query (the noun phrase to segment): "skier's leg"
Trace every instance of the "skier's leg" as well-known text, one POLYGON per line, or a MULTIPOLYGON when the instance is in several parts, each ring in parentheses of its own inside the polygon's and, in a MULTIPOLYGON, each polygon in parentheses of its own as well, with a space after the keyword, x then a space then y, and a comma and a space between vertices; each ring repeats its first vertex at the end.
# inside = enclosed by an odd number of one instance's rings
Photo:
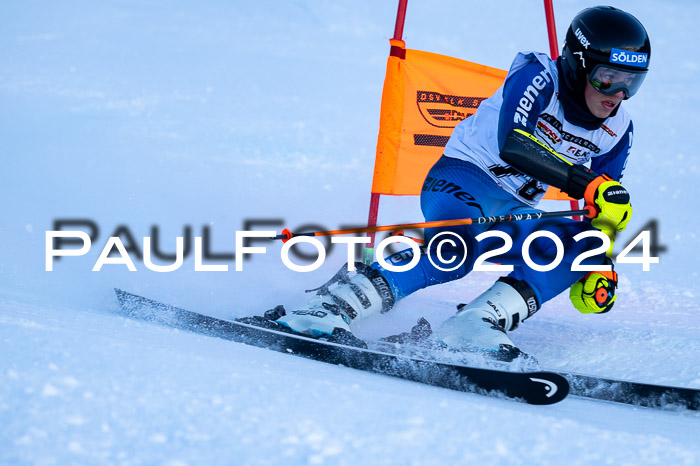
POLYGON ((354 264, 355 272, 349 272, 347 265, 342 268, 327 283, 315 290, 315 295, 307 302, 306 306, 284 314, 275 321, 297 332, 317 337, 334 334, 334 332, 351 332, 349 324, 354 321, 360 320, 381 312, 386 312, 391 309, 394 303, 394 297, 386 281, 377 270, 359 262, 354 264))
MULTIPOLYGON (((426 221, 460 219, 496 215, 500 212, 508 209, 513 199, 479 168, 470 163, 443 156, 430 171, 424 183, 421 195, 421 208, 426 221)), ((466 254, 466 259, 461 266, 453 270, 441 270, 451 268, 449 264, 444 264, 433 250, 422 255, 416 266, 407 271, 395 272, 386 269, 376 262, 371 267, 379 270, 389 283, 396 299, 401 299, 425 287, 448 282, 464 277, 473 267, 474 260, 478 257, 482 245, 473 239, 488 228, 483 225, 464 225, 451 227, 429 228, 425 230, 426 247, 431 239, 442 233, 453 233, 463 240, 466 246, 465 252, 460 241, 455 240, 457 247, 451 250, 445 248, 441 250, 442 258, 447 261, 454 257, 456 265, 466 254)), ((385 259, 388 263, 398 266, 408 264, 413 257, 410 248, 385 259)))
POLYGON ((502 276, 494 285, 468 304, 459 304, 457 313, 442 323, 434 333, 433 338, 458 351, 474 349, 491 354, 494 358, 511 362, 525 354, 511 341, 506 332, 514 329, 537 310, 536 303, 532 290, 525 282, 502 276))
MULTIPOLYGON (((369 267, 359 265, 356 273, 350 274, 343 270, 317 291, 316 295, 302 308, 288 313, 276 321, 296 331, 313 335, 332 334, 336 328, 346 331, 350 330, 350 323, 390 309, 395 301, 425 287, 458 279, 467 274, 478 254, 478 243, 472 238, 485 230, 484 226, 473 226, 426 230, 426 240, 443 231, 451 231, 463 238, 467 245, 468 252, 466 261, 454 271, 443 271, 433 265, 425 254, 421 256, 418 265, 405 272, 393 272, 385 269, 376 262, 369 267)), ((466 218, 493 214, 513 200, 476 166, 459 160, 443 157, 431 170, 425 183, 421 197, 421 205, 427 221, 466 218)), ((399 253, 386 260, 398 266, 411 260, 405 253, 399 253)), ((465 253, 460 247, 450 252, 460 258, 465 253)), ((448 255, 448 251, 444 251, 443 258, 448 255)))
MULTIPOLYGON (((475 347, 496 352, 501 359, 511 360, 521 355, 521 351, 511 342, 506 332, 513 330, 523 321, 533 315, 542 304, 570 286, 587 272, 571 272, 571 264, 583 252, 599 246, 600 240, 591 237, 576 242, 573 238, 578 234, 593 228, 588 223, 565 219, 558 219, 547 222, 530 221, 498 224, 490 229, 505 232, 513 239, 513 246, 509 252, 496 258, 499 262, 516 266, 509 276, 500 278, 492 287, 467 305, 461 305, 457 314, 446 321, 436 330, 434 337, 454 348, 475 347), (564 254, 560 264, 549 272, 539 272, 528 266, 522 257, 522 248, 527 236, 538 230, 550 231, 562 241, 564 254)), ((533 241, 529 247, 531 259, 537 264, 544 265, 552 262, 556 257, 557 247, 550 238, 542 237, 533 241)), ((483 240, 483 250, 492 250, 502 245, 502 240, 495 238, 483 240)), ((590 257, 581 263, 599 265, 605 262, 605 254, 590 257)), ((528 206, 519 206, 510 213, 526 210, 532 212, 528 206)))

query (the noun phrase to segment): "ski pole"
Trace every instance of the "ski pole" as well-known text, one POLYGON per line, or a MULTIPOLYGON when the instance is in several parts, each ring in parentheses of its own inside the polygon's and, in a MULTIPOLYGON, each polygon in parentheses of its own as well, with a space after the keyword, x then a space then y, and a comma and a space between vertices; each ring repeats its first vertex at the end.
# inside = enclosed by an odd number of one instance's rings
POLYGON ((292 233, 289 229, 285 228, 280 234, 270 238, 286 242, 294 237, 301 236, 327 236, 360 233, 367 233, 385 231, 391 231, 399 229, 427 228, 477 224, 487 224, 538 219, 568 217, 580 215, 593 215, 591 206, 585 206, 584 209, 578 210, 547 212, 536 212, 517 214, 459 219, 402 224, 348 229, 298 233, 292 233))

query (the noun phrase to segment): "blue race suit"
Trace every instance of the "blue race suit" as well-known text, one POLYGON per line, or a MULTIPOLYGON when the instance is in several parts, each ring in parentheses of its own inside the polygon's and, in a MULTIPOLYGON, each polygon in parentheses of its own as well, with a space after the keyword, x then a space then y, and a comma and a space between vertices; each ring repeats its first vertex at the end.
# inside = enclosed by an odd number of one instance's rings
MULTIPOLYGON (((482 102, 476 113, 456 126, 442 156, 428 173, 421 194, 421 208, 426 221, 443 220, 539 212, 535 207, 545 194, 548 186, 516 170, 500 158, 499 154, 509 131, 519 128, 531 133, 573 164, 591 163, 591 169, 599 174, 606 174, 617 181, 621 178, 632 141, 632 122, 626 111, 619 106, 607 119, 597 119, 585 107, 585 103, 575 99, 563 83, 559 85, 559 68, 545 54, 530 52, 517 55, 502 86, 488 99, 482 102)), ((434 250, 422 255, 417 265, 406 272, 392 272, 375 263, 371 266, 379 270, 391 286, 397 300, 423 288, 461 278, 472 270, 476 258, 486 251, 493 251, 503 245, 503 239, 491 238, 478 242, 474 237, 487 230, 500 230, 512 236, 513 245, 509 252, 494 258, 499 263, 516 266, 509 276, 526 282, 533 290, 540 306, 566 289, 587 273, 570 271, 573 260, 583 252, 600 246, 600 239, 589 238, 576 242, 572 238, 582 232, 594 229, 590 223, 561 218, 555 219, 425 229, 426 245, 438 232, 449 231, 457 234, 465 241, 467 248, 466 259, 462 266, 449 272, 438 269, 429 261, 428 254, 439 265, 434 250), (525 264, 521 252, 524 239, 536 230, 548 230, 560 238, 564 246, 564 257, 559 266, 548 272, 537 272, 525 264)), ((536 264, 549 264, 555 257, 555 244, 549 238, 538 238, 530 245, 530 256, 536 264)), ((404 251, 386 259, 390 264, 403 265, 412 258, 404 251)), ((582 264, 603 264, 605 255, 591 257, 582 264)), ((459 247, 451 252, 460 258, 465 254, 459 247)))

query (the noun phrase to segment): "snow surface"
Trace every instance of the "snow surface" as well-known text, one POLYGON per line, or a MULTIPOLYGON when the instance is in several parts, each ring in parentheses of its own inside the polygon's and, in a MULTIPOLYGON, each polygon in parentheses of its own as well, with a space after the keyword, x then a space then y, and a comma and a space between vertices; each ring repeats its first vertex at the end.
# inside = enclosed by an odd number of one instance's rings
MULTIPOLYGON (((228 272, 195 272, 192 254, 177 272, 155 273, 136 260, 137 273, 116 264, 91 272, 107 237, 124 224, 138 242, 158 225, 161 251, 174 251, 174 239, 189 225, 197 237, 209 226, 213 253, 233 253, 235 232, 251 219, 278 220, 271 230, 313 224, 329 229, 366 221, 382 84, 397 2, 259 2, 95 1, 0 3, 0 101, 5 112, 0 113, 0 394, 0 464, 699 464, 700 417, 697 413, 652 410, 571 398, 555 406, 538 407, 429 387, 128 320, 114 315, 114 286, 193 310, 228 318, 256 313, 280 303, 292 307, 305 301, 303 290, 321 285, 346 259, 337 248, 319 271, 309 274, 291 272, 281 264, 278 244, 247 262, 240 273, 230 260, 228 272), (56 260, 54 272, 44 272, 45 233, 57 219, 92 219, 101 229, 88 256, 56 260)), ((700 195, 695 139, 700 61, 692 47, 700 41, 698 2, 615 1, 643 21, 653 40, 652 69, 639 95, 624 103, 635 119, 635 147, 623 181, 632 193, 635 212, 622 244, 652 219, 658 219, 661 243, 668 248, 648 273, 635 264, 618 266, 622 280, 614 312, 584 317, 574 311, 564 293, 511 335, 524 350, 534 353, 546 368, 700 388, 700 314, 697 263, 700 258, 695 202, 700 195)), ((505 69, 519 50, 548 50, 542 2, 433 2, 410 0, 404 36, 409 46, 505 69)), ((394 311, 358 325, 357 334, 370 338, 407 330, 422 315, 435 325, 494 282, 495 274, 475 273, 461 281, 424 290, 399 303, 394 311)), ((415 197, 382 201, 382 222, 421 221, 415 197)), ((560 41, 572 16, 590 3, 558 0, 555 6, 560 41)))

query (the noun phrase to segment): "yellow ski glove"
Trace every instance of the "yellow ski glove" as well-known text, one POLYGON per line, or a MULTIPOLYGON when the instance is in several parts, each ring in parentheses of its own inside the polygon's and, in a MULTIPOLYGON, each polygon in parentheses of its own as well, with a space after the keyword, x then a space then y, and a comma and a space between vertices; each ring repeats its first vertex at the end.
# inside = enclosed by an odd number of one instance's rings
POLYGON ((587 204, 593 207, 595 211, 595 216, 588 216, 592 218, 592 225, 599 230, 604 232, 614 240, 615 231, 623 231, 631 218, 632 212, 629 193, 619 182, 613 180, 606 175, 596 177, 593 181, 589 183, 585 191, 584 198, 587 204))
POLYGON ((573 284, 570 288, 570 299, 575 308, 580 312, 585 314, 594 313, 604 313, 609 311, 612 307, 617 297, 615 293, 617 286, 617 274, 613 271, 605 271, 601 272, 590 272, 582 279, 573 284))

